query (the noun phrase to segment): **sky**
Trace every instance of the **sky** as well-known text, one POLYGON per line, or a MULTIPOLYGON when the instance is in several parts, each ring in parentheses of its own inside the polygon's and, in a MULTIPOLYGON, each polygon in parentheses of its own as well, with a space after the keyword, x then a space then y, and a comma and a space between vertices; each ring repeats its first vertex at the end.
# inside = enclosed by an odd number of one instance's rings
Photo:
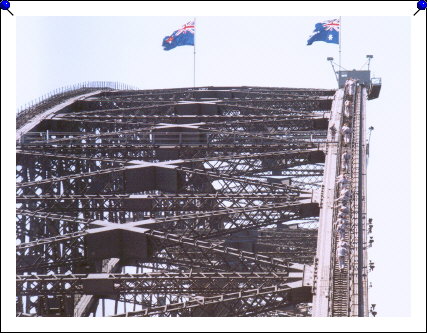
MULTIPOLYGON (((368 255, 377 268, 368 276, 374 287, 370 291, 370 303, 375 303, 379 316, 410 316, 410 163, 410 17, 354 17, 342 16, 342 66, 347 69, 361 69, 368 53, 374 55, 371 64, 372 76, 381 77, 383 84, 379 98, 367 103, 367 126, 373 126, 368 167, 368 217, 373 218, 374 226, 373 230, 374 244, 368 255)), ((119 81, 144 89, 186 87, 193 86, 193 46, 179 47, 170 51, 163 51, 161 44, 164 38, 193 17, 16 17, 16 103, 18 107, 56 88, 85 81, 119 81)), ((319 42, 307 47, 306 42, 316 23, 333 17, 328 16, 292 17, 215 17, 201 16, 196 18, 196 86, 246 85, 273 87, 336 88, 336 81, 327 57, 332 55, 338 63, 338 45, 319 42)))

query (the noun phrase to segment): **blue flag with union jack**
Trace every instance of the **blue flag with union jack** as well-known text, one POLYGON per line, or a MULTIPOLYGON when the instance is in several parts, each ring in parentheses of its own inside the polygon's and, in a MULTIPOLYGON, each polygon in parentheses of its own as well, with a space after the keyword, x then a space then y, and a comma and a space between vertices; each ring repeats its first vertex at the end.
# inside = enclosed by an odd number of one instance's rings
POLYGON ((179 29, 175 31, 169 36, 164 37, 162 45, 164 50, 167 51, 172 49, 178 46, 189 45, 194 45, 195 25, 194 21, 190 21, 184 25, 179 29))
POLYGON ((339 44, 340 19, 332 19, 334 20, 329 20, 322 22, 316 24, 313 33, 309 38, 306 45, 312 45, 313 42, 319 41, 323 41, 328 43, 332 43, 339 44))

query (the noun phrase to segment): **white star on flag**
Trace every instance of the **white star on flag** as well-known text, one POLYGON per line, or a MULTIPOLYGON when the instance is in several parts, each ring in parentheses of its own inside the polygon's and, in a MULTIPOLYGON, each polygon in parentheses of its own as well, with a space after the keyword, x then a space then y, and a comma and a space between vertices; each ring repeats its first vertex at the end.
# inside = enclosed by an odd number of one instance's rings
POLYGON ((331 33, 328 37, 329 40, 332 40, 333 39, 333 35, 331 33))

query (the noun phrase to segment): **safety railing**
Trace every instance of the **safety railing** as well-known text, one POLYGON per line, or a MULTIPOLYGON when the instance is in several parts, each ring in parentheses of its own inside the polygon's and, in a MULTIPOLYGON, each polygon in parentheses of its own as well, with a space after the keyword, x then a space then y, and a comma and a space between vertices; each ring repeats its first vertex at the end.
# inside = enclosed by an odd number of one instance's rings
POLYGON ((157 131, 150 133, 120 133, 116 135, 103 136, 94 132, 57 132, 48 131, 44 132, 29 132, 22 135, 18 141, 20 145, 33 145, 37 146, 50 145, 85 145, 96 144, 100 146, 116 144, 123 145, 198 145, 238 144, 263 145, 300 143, 304 142, 319 145, 326 142, 326 135, 323 133, 314 134, 310 133, 302 133, 296 138, 289 137, 285 139, 278 137, 255 137, 248 135, 224 135, 220 133, 204 132, 163 132, 157 131))
POLYGON ((90 81, 66 86, 54 90, 40 97, 29 102, 17 109, 16 118, 16 127, 17 129, 23 126, 28 120, 41 113, 53 106, 60 103, 65 100, 85 93, 100 89, 103 90, 136 90, 139 88, 119 82, 101 81, 90 81))

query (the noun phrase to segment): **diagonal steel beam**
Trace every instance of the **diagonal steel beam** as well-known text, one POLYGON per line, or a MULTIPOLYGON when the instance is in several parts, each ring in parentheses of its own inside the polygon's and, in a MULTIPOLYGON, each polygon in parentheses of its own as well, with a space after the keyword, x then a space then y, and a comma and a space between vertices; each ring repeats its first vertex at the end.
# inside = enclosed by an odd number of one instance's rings
POLYGON ((149 316, 164 315, 170 315, 171 313, 191 309, 196 309, 198 308, 216 304, 242 300, 242 299, 251 298, 268 295, 284 294, 293 290, 294 289, 302 289, 303 287, 301 282, 294 282, 287 284, 281 284, 273 286, 265 287, 218 295, 205 297, 200 297, 184 302, 169 304, 162 306, 149 308, 139 311, 129 312, 116 316, 119 317, 149 316))

